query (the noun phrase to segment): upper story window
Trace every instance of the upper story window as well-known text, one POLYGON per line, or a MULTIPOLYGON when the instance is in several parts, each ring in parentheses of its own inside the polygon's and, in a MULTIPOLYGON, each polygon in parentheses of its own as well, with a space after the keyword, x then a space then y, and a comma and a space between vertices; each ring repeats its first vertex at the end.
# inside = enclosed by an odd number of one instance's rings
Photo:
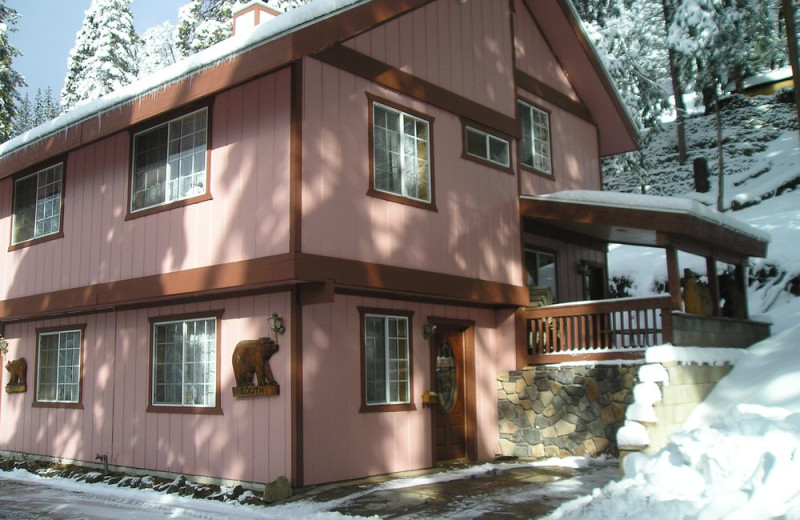
POLYGON ((151 403, 153 407, 190 407, 213 408, 218 405, 217 390, 217 317, 203 317, 202 318, 157 322, 152 323, 153 339, 152 350, 152 398, 151 403))
POLYGON ((81 389, 82 329, 75 330, 63 330, 40 332, 38 336, 38 345, 36 391, 36 403, 56 403, 75 404, 80 403, 81 389))
POLYGON ((550 124, 550 113, 518 100, 518 110, 521 124, 522 138, 520 145, 520 163, 541 173, 552 174, 552 156, 550 124))
POLYGON ((392 411, 412 408, 411 397, 411 362, 410 313, 400 313, 394 312, 385 314, 360 308, 362 325, 363 395, 362 411, 392 411))
POLYGON ((510 164, 509 142, 486 132, 470 126, 465 126, 465 145, 466 153, 470 156, 485 160, 502 167, 508 168, 510 164))
POLYGON ((34 173, 17 179, 14 184, 12 245, 18 244, 56 234, 61 231, 62 198, 63 188, 63 163, 59 163, 34 173))
POLYGON ((131 188, 131 213, 201 196, 208 194, 207 162, 208 120, 208 109, 204 108, 135 134, 133 140, 133 166, 131 188))
POLYGON ((431 205, 433 199, 432 193, 433 189, 431 167, 431 120, 373 100, 371 110, 372 183, 370 194, 401 202, 406 201, 423 207, 431 205))

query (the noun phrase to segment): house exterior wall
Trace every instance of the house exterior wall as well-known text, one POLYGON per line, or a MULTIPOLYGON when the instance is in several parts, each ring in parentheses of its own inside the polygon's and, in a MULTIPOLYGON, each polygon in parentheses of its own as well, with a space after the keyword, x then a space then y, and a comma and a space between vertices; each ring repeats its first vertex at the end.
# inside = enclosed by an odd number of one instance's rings
POLYGON ((464 3, 441 0, 427 5, 407 15, 380 26, 345 43, 349 47, 378 60, 455 93, 512 116, 516 113, 513 94, 514 85, 512 53, 512 42, 509 36, 510 22, 510 2, 493 0, 474 0, 464 3))
POLYGON ((290 361, 291 330, 279 338, 281 348, 270 360, 275 379, 281 386, 281 395, 256 398, 233 398, 231 388, 235 385, 231 362, 234 346, 241 340, 273 335, 266 325, 270 312, 277 312, 289 322, 291 313, 289 292, 279 292, 255 296, 235 297, 211 301, 96 314, 7 325, 5 333, 9 343, 9 359, 23 357, 28 360, 28 390, 23 394, 0 393, 0 450, 93 462, 96 454, 107 454, 109 465, 254 482, 269 482, 282 475, 291 478, 291 450, 287 450, 291 436, 290 361), (151 335, 149 318, 224 311, 217 332, 219 339, 219 396, 222 414, 218 415, 148 412, 149 386, 151 335), (82 364, 82 409, 33 406, 36 390, 37 329, 45 327, 67 327, 85 324, 82 364))
MULTIPOLYGON (((130 133, 122 132, 70 153, 66 161, 63 197, 63 238, 37 244, 0 255, 0 299, 8 299, 237 261, 288 252, 289 236, 289 72, 284 70, 217 95, 210 109, 210 133, 211 151, 209 156, 211 200, 126 221, 131 155, 130 133)), ((13 180, 9 178, 0 183, 0 243, 10 244, 13 180)))
POLYGON ((303 306, 304 359, 303 364, 303 426, 304 482, 310 484, 430 467, 433 462, 432 447, 431 410, 422 406, 422 393, 432 389, 429 342, 422 337, 423 325, 431 316, 473 321, 474 343, 478 458, 485 461, 499 453, 498 440, 495 381, 497 371, 514 363, 514 351, 505 347, 512 342, 514 330, 513 313, 483 309, 393 300, 365 296, 337 294, 334 303, 303 306), (414 312, 409 325, 412 343, 412 379, 411 398, 416 410, 397 412, 361 412, 361 362, 360 317, 358 307, 414 312))
POLYGON ((303 171, 303 222, 302 251, 307 253, 424 270, 512 284, 521 285, 517 180, 514 176, 461 158, 463 128, 459 117, 314 60, 305 61, 304 78, 303 171), (370 185, 369 114, 371 109, 367 92, 432 117, 432 160, 436 212, 367 196, 370 185))

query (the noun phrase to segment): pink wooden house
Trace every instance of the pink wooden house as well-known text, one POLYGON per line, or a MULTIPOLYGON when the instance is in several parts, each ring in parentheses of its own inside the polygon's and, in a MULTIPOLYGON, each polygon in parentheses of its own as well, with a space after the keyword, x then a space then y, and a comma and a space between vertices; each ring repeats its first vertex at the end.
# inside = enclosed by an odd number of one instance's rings
POLYGON ((487 460, 498 454, 497 373, 540 360, 529 337, 536 318, 525 314, 535 292, 543 288, 548 301, 578 301, 605 297, 606 245, 611 240, 690 250, 742 266, 748 255, 763 254, 766 240, 685 214, 661 216, 540 195, 573 190, 601 190, 600 157, 636 149, 637 133, 567 0, 319 0, 283 15, 253 1, 240 13, 235 37, 149 79, 87 105, 0 147, 0 242, 7 246, 0 260, 0 318, 10 360, 27 359, 27 390, 0 396, 0 451, 89 463, 104 453, 113 469, 181 474, 255 483, 286 476, 297 486, 426 467, 454 459, 487 460), (238 342, 267 336, 281 345, 268 362, 280 391, 258 396, 238 394, 231 360, 238 342), (285 332, 278 336, 268 325, 273 312, 283 319, 285 332))

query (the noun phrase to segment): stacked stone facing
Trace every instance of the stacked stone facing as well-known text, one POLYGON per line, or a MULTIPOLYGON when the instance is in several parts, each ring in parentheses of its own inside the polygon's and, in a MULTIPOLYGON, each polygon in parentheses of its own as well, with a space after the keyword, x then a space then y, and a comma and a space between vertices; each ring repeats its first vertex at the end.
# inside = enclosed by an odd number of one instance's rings
POLYGON ((632 391, 636 378, 636 366, 582 366, 566 367, 542 366, 526 368, 520 371, 499 372, 498 377, 498 414, 501 452, 503 456, 529 457, 533 458, 596 455, 608 451, 616 455, 616 432, 624 422, 626 407, 634 401, 632 391))

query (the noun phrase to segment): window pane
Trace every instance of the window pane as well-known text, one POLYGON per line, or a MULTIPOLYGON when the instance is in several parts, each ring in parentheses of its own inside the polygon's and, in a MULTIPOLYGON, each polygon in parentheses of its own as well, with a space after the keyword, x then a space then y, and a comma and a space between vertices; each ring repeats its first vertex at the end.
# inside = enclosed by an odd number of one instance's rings
POLYGON ((206 191, 205 182, 207 130, 207 111, 203 109, 148 131, 138 134, 134 139, 134 163, 132 187, 132 211, 204 194, 206 191))
POLYGON ((373 141, 374 189, 428 202, 430 201, 429 146, 429 127, 428 122, 377 104, 373 104, 373 141))
POLYGON ((504 166, 510 166, 509 151, 509 143, 504 140, 489 136, 489 160, 490 160, 504 166))
POLYGON ((488 158, 488 153, 486 139, 486 134, 483 133, 468 127, 466 130, 466 144, 467 152, 472 155, 483 158, 488 158))
POLYGON ((39 355, 38 359, 37 396, 37 401, 74 402, 79 402, 81 335, 81 331, 64 331, 66 332, 43 333, 39 335, 39 355))
POLYGON ((157 405, 190 406, 205 406, 212 407, 216 405, 216 319, 209 318, 180 322, 154 324, 154 344, 153 369, 154 373, 153 404, 157 405))
POLYGON ((14 187, 14 201, 13 232, 12 240, 14 244, 56 233, 60 230, 60 221, 63 165, 58 164, 16 181, 14 187))
POLYGON ((367 404, 404 404, 410 402, 409 387, 409 376, 408 318, 403 317, 367 315, 365 319, 365 372, 367 404))

